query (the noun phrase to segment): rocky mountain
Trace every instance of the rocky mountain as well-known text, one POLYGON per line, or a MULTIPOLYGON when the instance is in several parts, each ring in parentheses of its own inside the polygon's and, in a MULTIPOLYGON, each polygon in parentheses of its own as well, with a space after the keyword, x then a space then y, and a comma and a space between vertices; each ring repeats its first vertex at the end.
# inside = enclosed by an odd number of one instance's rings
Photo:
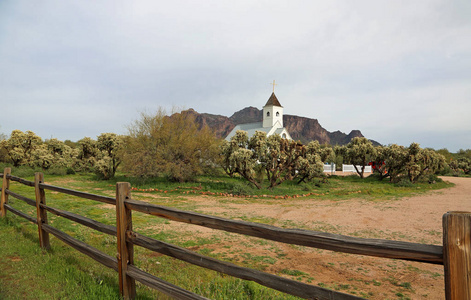
MULTIPOLYGON (((362 133, 358 130, 353 130, 348 134, 339 131, 331 132, 328 131, 320 125, 317 119, 314 119, 284 114, 283 119, 284 125, 294 140, 300 140, 304 145, 311 141, 316 140, 323 144, 327 143, 333 145, 346 145, 353 137, 363 137, 362 133)), ((229 117, 204 113, 199 113, 192 109, 187 110, 186 113, 194 115, 196 121, 200 127, 207 126, 213 130, 218 137, 225 138, 236 125, 246 123, 261 122, 263 118, 262 110, 252 107, 246 107, 229 117)), ((372 141, 376 145, 380 145, 376 141, 372 141)))

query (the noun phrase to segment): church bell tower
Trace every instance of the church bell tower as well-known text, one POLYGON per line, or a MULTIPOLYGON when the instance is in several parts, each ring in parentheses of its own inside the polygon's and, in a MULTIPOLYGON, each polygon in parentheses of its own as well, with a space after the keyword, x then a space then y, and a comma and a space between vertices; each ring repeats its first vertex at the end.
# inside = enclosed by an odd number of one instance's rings
POLYGON ((263 127, 272 127, 276 126, 278 128, 283 128, 283 108, 277 98, 273 92, 267 102, 263 108, 263 127))

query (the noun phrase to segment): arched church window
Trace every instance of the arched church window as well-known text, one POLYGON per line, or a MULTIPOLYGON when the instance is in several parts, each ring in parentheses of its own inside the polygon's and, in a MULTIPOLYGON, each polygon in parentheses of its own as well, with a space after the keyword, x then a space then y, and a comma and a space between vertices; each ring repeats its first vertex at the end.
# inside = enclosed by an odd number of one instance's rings
POLYGON ((279 112, 276 112, 276 116, 279 116, 279 112))
POLYGON ((282 136, 282 138, 286 139, 287 135, 286 137, 286 133, 283 133, 282 136))
POLYGON ((270 116, 270 112, 268 110, 267 115, 268 118, 270 116))

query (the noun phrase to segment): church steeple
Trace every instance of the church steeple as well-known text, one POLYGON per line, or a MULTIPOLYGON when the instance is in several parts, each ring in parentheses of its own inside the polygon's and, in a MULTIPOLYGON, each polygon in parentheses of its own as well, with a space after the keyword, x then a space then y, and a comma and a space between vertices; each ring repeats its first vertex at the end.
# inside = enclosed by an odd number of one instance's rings
POLYGON ((283 108, 277 98, 273 92, 267 102, 263 108, 263 127, 271 127, 275 126, 281 128, 283 128, 283 108))
POLYGON ((276 96, 273 92, 265 105, 266 106, 270 106, 270 105, 282 107, 276 96))

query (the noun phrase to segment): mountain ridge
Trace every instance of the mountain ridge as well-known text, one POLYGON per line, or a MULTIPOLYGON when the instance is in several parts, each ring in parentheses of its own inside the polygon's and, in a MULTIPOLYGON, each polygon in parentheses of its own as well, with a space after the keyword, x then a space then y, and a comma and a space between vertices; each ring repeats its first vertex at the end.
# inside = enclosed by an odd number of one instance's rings
MULTIPOLYGON (((285 127, 293 139, 301 141, 304 144, 317 140, 320 144, 345 145, 354 137, 364 137, 360 130, 353 129, 349 134, 338 131, 330 132, 321 126, 317 119, 315 119, 286 114, 283 117, 283 122, 285 127)), ((207 126, 220 138, 225 138, 232 130, 236 125, 241 124, 259 122, 263 121, 263 111, 255 107, 250 106, 242 109, 236 112, 230 117, 205 113, 199 113, 191 108, 184 112, 194 116, 196 122, 200 128, 207 126)), ((380 145, 377 141, 371 140, 374 145, 380 145)))

